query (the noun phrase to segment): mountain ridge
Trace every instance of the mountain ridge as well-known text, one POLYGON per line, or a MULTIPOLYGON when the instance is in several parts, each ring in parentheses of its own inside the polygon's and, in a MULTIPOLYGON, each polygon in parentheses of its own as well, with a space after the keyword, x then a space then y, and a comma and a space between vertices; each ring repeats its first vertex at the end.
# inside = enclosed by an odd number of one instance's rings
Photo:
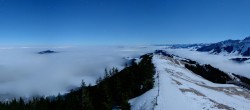
POLYGON ((245 56, 250 56, 250 36, 248 37, 247 37, 242 40, 234 40, 230 39, 215 43, 213 43, 201 46, 202 47, 197 48, 197 51, 204 52, 208 52, 212 54, 219 54, 223 52, 227 54, 235 54, 245 56))

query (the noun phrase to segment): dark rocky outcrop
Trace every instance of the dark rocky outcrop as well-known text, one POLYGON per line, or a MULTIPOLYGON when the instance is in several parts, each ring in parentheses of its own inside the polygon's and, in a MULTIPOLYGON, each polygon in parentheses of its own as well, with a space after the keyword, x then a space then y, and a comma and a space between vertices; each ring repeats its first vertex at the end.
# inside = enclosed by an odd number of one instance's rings
POLYGON ((245 61, 250 59, 250 58, 231 58, 233 59, 229 59, 238 63, 243 63, 245 61))
POLYGON ((45 50, 45 51, 38 52, 38 54, 48 54, 57 53, 57 52, 49 50, 45 50))

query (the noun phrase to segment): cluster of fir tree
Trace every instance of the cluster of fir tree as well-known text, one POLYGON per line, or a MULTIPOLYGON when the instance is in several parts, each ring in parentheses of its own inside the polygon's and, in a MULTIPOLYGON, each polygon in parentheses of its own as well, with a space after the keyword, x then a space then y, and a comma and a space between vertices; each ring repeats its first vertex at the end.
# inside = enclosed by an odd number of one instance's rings
MULTIPOLYGON (((216 68, 215 68, 208 64, 202 65, 201 65, 197 63, 192 63, 194 64, 185 64, 185 67, 193 72, 198 75, 199 75, 204 78, 210 81, 216 83, 225 84, 228 82, 226 81, 231 81, 232 79, 228 74, 216 68)), ((194 62, 193 60, 192 62, 194 62)))

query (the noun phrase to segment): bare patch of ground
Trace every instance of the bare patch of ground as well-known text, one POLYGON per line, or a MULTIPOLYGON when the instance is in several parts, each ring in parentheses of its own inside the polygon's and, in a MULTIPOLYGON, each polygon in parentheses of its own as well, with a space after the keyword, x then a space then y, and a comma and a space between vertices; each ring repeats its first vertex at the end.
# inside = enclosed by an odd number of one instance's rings
POLYGON ((214 103, 214 107, 218 108, 219 109, 234 110, 236 109, 231 107, 230 107, 226 105, 219 103, 205 96, 205 95, 198 91, 192 88, 186 89, 181 89, 180 87, 180 91, 184 93, 186 92, 190 92, 196 94, 197 96, 201 96, 205 98, 206 100, 207 98, 210 102, 214 103))
POLYGON ((183 84, 178 81, 174 79, 172 79, 177 85, 181 85, 183 84))
POLYGON ((181 92, 184 92, 182 93, 187 92, 191 92, 197 95, 197 96, 201 96, 205 97, 205 95, 196 90, 192 88, 186 89, 181 89, 180 87, 181 92))
POLYGON ((205 85, 201 85, 197 84, 197 85, 210 89, 218 91, 223 92, 229 95, 234 95, 241 96, 249 100, 250 100, 250 93, 247 91, 241 88, 236 86, 237 87, 212 87, 205 85))
POLYGON ((211 99, 208 99, 215 104, 214 106, 219 109, 233 110, 237 110, 236 109, 223 104, 217 102, 211 99))

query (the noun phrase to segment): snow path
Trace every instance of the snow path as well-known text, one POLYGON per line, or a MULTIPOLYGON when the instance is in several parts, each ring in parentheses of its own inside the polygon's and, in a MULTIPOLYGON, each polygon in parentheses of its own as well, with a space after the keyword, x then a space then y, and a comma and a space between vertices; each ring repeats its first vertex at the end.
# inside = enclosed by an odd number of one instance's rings
POLYGON ((182 63, 178 60, 163 56, 157 55, 153 55, 153 62, 155 66, 156 71, 159 75, 159 84, 158 86, 157 73, 155 76, 155 84, 154 88, 140 96, 130 100, 131 108, 133 110, 216 110, 220 109, 225 110, 250 110, 250 92, 233 85, 227 84, 216 84, 208 81, 186 69, 182 63), (157 93, 159 88, 159 96, 156 100, 157 93), (157 105, 154 104, 157 102, 157 105))

